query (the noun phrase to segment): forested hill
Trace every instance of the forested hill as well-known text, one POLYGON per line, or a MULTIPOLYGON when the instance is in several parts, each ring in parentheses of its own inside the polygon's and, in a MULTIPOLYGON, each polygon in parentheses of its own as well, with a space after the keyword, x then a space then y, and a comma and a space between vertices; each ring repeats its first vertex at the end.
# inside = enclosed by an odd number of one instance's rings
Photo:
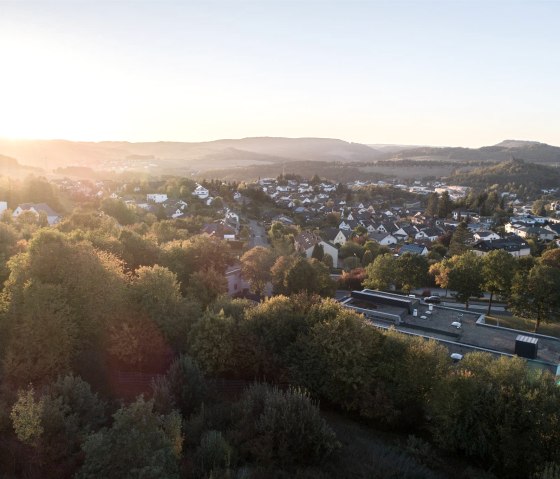
POLYGON ((553 146, 543 143, 531 141, 506 140, 496 145, 483 147, 476 149, 471 148, 449 147, 436 148, 432 147, 422 147, 404 150, 392 155, 396 158, 406 158, 410 159, 419 158, 425 158, 447 160, 457 160, 480 161, 489 160, 500 161, 504 161, 521 158, 525 160, 540 163, 548 163, 553 164, 560 163, 560 147, 553 146))
POLYGON ((8 156, 0 154, 0 174, 4 173, 7 174, 14 175, 29 174, 33 170, 37 170, 31 167, 19 164, 19 163, 15 158, 8 156))
POLYGON ((557 187, 560 183, 560 169, 544 165, 536 164, 516 159, 499 163, 491 166, 476 168, 468 172, 460 173, 456 174, 451 177, 454 183, 472 187, 478 189, 484 189, 492 187, 494 185, 498 185, 500 190, 532 195, 540 193, 542 189, 548 189, 557 187))

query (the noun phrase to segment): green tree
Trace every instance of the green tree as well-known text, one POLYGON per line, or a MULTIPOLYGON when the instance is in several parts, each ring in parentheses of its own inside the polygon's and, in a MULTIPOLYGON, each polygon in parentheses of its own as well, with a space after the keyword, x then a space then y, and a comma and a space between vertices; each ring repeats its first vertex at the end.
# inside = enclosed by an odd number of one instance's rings
POLYGON ((324 256, 324 250, 323 246, 319 243, 318 243, 314 246, 311 257, 318 260, 318 261, 322 261, 322 260, 324 256))
POLYGON ((295 293, 306 291, 309 293, 317 293, 326 296, 332 294, 334 283, 330 278, 329 271, 326 265, 314 259, 308 261, 304 258, 295 256, 285 257, 284 256, 277 259, 271 270, 273 288, 276 293, 288 295, 295 293))
POLYGON ((370 326, 356 313, 346 310, 334 309, 331 314, 332 318, 325 317, 313 326, 307 335, 299 335, 290 355, 293 374, 297 383, 303 385, 312 392, 348 411, 358 412, 367 417, 372 417, 376 406, 374 399, 374 387, 380 352, 379 348, 383 338, 380 332, 370 326))
POLYGON ((477 296, 482 293, 482 287, 484 280, 482 269, 482 259, 472 252, 468 252, 453 257, 447 262, 450 267, 449 276, 448 287, 457 292, 457 300, 465 303, 466 309, 469 307, 469 299, 473 296, 477 296))
POLYGON ((141 397, 133 403, 118 410, 113 416, 114 420, 111 428, 102 430, 90 436, 83 445, 85 456, 84 463, 76 477, 80 479, 90 479, 102 477, 109 479, 145 478, 149 479, 170 478, 179 478, 179 461, 182 449, 181 417, 176 411, 163 417, 153 411, 153 401, 146 401, 141 397))
POLYGON ((536 373, 528 368, 524 360, 519 357, 494 359, 491 355, 484 353, 470 353, 438 383, 432 400, 429 404, 433 437, 439 446, 454 452, 460 452, 494 470, 499 477, 528 478, 541 465, 556 458, 559 435, 557 429, 557 403, 559 395, 553 376, 547 373, 536 373))
POLYGON ((343 245, 342 245, 339 251, 339 258, 344 259, 350 257, 357 257, 360 261, 364 253, 364 247, 352 241, 348 241, 343 245))
POLYGON ((123 201, 116 199, 107 198, 102 201, 101 207, 102 211, 108 215, 114 218, 122 225, 127 225, 135 223, 138 219, 137 215, 135 214, 133 210, 126 205, 123 201))
POLYGON ((535 332, 537 332, 542 321, 558 321, 560 315, 560 270, 556 268, 542 264, 535 264, 528 273, 521 271, 516 274, 512 286, 512 292, 510 300, 510 306, 513 313, 525 318, 530 319, 535 321, 535 332))
POLYGON ((246 252, 240 259, 243 279, 244 278, 249 281, 252 291, 260 296, 261 296, 268 282, 271 281, 271 269, 275 260, 273 252, 269 249, 261 246, 257 246, 246 252))
POLYGON ((63 289, 60 285, 48 285, 37 281, 25 283, 23 293, 23 306, 21 315, 12 332, 12 336, 7 348, 3 366, 6 377, 11 383, 22 386, 30 383, 41 384, 55 379, 58 375, 67 373, 72 369, 73 361, 78 348, 76 319, 67 303, 63 289))
POLYGON ((498 294, 503 298, 507 298, 510 293, 512 281, 516 267, 516 262, 515 258, 504 250, 493 250, 482 258, 482 271, 484 279, 484 288, 491 293, 487 313, 490 314, 494 294, 498 294))
POLYGON ((211 268, 207 268, 209 269, 196 271, 191 275, 189 285, 187 289, 187 296, 197 301, 205 308, 218 298, 218 297, 227 292, 227 280, 224 273, 211 268))
POLYGON ((540 258, 540 263, 549 266, 560 269, 560 248, 555 248, 553 249, 549 249, 544 252, 543 253, 540 258))
POLYGON ((468 244, 472 237, 465 222, 461 222, 457 227, 453 233, 448 251, 448 255, 451 257, 462 254, 468 250, 468 244))
POLYGON ((439 198, 438 203, 438 207, 437 216, 441 218, 447 218, 450 213, 452 212, 453 208, 453 203, 447 191, 444 191, 439 198))
POLYGON ((395 284, 397 272, 396 262, 393 256, 389 254, 384 254, 375 258, 374 262, 367 266, 366 271, 367 277, 363 284, 367 288, 382 290, 387 290, 391 285, 395 284))
POLYGON ((402 290, 407 293, 416 287, 420 287, 426 284, 428 272, 428 263, 425 257, 421 255, 414 255, 409 253, 405 253, 397 258, 396 263, 396 273, 397 281, 400 285, 402 290))
POLYGON ((434 192, 435 193, 430 193, 428 196, 426 210, 425 209, 425 214, 432 217, 437 215, 438 213, 438 206, 439 198, 438 194, 434 192))

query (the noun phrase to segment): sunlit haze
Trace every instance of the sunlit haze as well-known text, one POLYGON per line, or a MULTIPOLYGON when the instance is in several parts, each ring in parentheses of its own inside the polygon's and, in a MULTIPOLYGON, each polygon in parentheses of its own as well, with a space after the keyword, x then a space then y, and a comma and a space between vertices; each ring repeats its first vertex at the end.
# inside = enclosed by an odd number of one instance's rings
POLYGON ((440 2, 262 1, 219 1, 159 2, 139 1, 0 2, 0 138, 61 138, 73 140, 195 141, 252 136, 329 137, 358 142, 476 146, 493 144, 507 138, 528 139, 560 145, 558 80, 560 76, 558 53, 560 46, 560 3, 527 1, 440 2))

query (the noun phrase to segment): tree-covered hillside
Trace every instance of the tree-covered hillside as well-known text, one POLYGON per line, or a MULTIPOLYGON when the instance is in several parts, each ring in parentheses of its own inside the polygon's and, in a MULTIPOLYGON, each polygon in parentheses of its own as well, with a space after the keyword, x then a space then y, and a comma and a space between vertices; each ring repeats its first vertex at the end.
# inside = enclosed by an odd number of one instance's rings
POLYGON ((524 197, 531 197, 541 194, 541 190, 555 188, 560 184, 560 169, 553 168, 548 166, 531 163, 521 160, 516 159, 502 162, 492 166, 476 168, 468 172, 456 174, 450 178, 454 183, 472 187, 476 189, 487 189, 497 185, 501 191, 508 191, 516 193, 524 197))

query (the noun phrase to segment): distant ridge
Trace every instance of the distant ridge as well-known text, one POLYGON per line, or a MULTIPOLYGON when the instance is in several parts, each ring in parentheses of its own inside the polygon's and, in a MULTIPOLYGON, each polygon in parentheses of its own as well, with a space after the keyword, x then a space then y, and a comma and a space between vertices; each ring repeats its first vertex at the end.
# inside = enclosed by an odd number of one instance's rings
POLYGON ((95 168, 105 168, 111 165, 128 163, 126 167, 133 168, 144 160, 142 167, 161 168, 174 171, 185 170, 196 171, 263 163, 280 163, 296 161, 317 161, 343 163, 367 163, 383 160, 399 159, 449 161, 502 161, 517 158, 532 162, 555 165, 560 163, 560 148, 543 143, 532 141, 509 139, 495 145, 478 148, 417 146, 409 145, 369 145, 328 138, 247 137, 240 139, 223 139, 205 142, 176 142, 172 141, 144 142, 111 141, 97 142, 76 142, 64 140, 28 140, 16 141, 0 139, 0 153, 18 160, 20 165, 30 165, 50 170, 61 167, 74 166, 85 166, 95 168))

